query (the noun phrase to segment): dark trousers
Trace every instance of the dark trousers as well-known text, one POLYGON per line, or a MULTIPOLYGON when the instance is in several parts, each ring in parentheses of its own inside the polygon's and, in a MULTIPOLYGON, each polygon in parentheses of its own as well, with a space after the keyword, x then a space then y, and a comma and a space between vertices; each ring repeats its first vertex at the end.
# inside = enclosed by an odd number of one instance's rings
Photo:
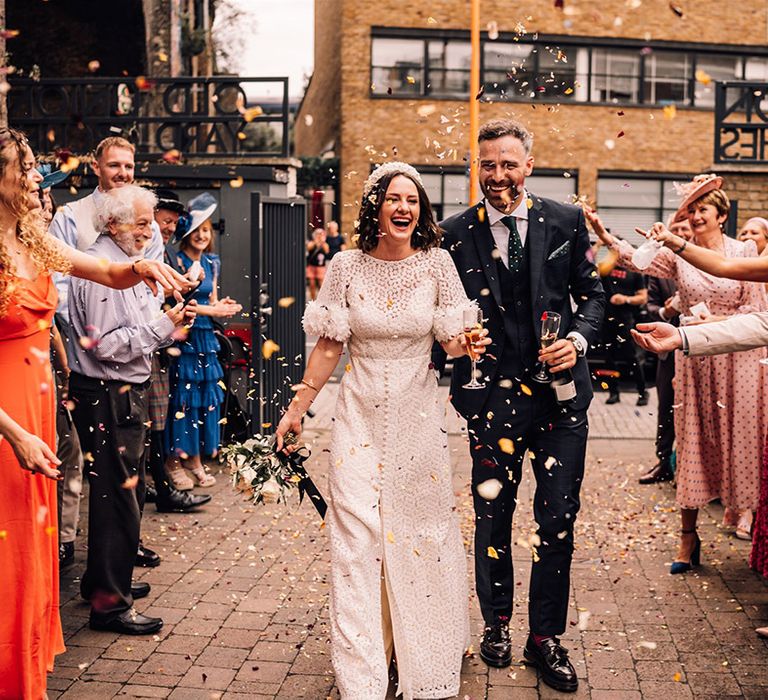
POLYGON ((164 439, 164 431, 153 431, 149 432, 149 449, 147 466, 153 480, 158 496, 161 500, 165 499, 170 495, 171 489, 164 466, 165 462, 164 439))
POLYGON ((675 375, 675 360, 674 353, 670 353, 667 357, 658 359, 656 374, 656 385, 658 397, 658 421, 656 439, 656 454, 659 459, 668 461, 672 454, 675 439, 674 416, 674 391, 673 382, 675 375))
MULTIPOLYGON (((644 394, 646 389, 643 367, 642 358, 630 334, 630 323, 623 324, 613 321, 606 320, 604 325, 603 332, 606 362, 605 368, 621 374, 620 366, 628 366, 634 380, 638 394, 644 394)), ((608 377, 607 382, 610 394, 620 394, 619 377, 608 377)))
POLYGON ((73 415, 80 439, 90 486, 87 567, 81 581, 81 593, 91 601, 93 615, 108 619, 115 617, 134 605, 130 591, 133 567, 139 542, 141 510, 143 503, 146 453, 146 424, 148 417, 146 394, 147 383, 138 385, 117 381, 101 381, 73 373, 70 378, 70 395, 75 403, 73 415))
POLYGON ((514 587, 511 535, 517 493, 522 474, 522 462, 528 449, 534 454, 531 463, 536 483, 534 514, 541 543, 537 546, 530 580, 529 624, 531 632, 542 635, 561 635, 566 628, 570 583, 574 523, 580 507, 579 493, 583 477, 588 425, 585 411, 572 411, 557 404, 550 387, 526 382, 533 392, 531 397, 519 394, 519 383, 512 381, 513 389, 495 389, 487 406, 491 419, 470 421, 469 430, 473 466, 472 481, 476 520, 475 539, 475 564, 477 592, 484 621, 489 625, 511 617, 514 587), (496 500, 486 501, 477 494, 477 485, 494 477, 504 485, 496 500), (498 441, 502 438, 511 439, 514 450, 512 455, 500 448, 498 441))

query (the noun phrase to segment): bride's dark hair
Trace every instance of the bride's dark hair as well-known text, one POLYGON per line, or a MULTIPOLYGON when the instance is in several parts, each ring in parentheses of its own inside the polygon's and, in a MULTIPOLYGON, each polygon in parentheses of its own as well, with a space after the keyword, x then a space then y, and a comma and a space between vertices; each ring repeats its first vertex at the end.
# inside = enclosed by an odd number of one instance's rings
POLYGON ((386 193, 393 178, 399 175, 406 177, 415 184, 418 194, 420 212, 416 228, 411 237, 411 245, 414 249, 427 250, 433 247, 439 247, 442 237, 442 231, 437 223, 427 194, 422 184, 403 172, 393 172, 382 176, 375 184, 368 195, 363 198, 358 216, 358 225, 356 243, 358 248, 364 252, 369 253, 376 248, 380 238, 379 215, 386 193))

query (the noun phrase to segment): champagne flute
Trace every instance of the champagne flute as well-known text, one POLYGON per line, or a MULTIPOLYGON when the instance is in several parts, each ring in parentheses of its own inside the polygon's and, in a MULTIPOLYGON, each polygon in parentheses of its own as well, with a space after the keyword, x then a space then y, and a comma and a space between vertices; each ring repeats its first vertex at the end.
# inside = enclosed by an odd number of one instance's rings
POLYGON ((471 361, 471 374, 470 381, 462 386, 465 389, 481 389, 486 387, 486 384, 477 380, 477 364, 480 356, 474 351, 473 344, 479 340, 481 336, 480 333, 483 327, 483 320, 481 308, 475 307, 463 310, 463 331, 466 343, 467 352, 471 361))
MULTIPOLYGON (((545 349, 553 344, 557 341, 561 321, 561 317, 558 313, 550 311, 544 311, 541 318, 541 326, 540 343, 541 349, 545 349)), ((539 383, 550 383, 553 378, 545 362, 539 362, 538 371, 533 375, 532 379, 539 383)))

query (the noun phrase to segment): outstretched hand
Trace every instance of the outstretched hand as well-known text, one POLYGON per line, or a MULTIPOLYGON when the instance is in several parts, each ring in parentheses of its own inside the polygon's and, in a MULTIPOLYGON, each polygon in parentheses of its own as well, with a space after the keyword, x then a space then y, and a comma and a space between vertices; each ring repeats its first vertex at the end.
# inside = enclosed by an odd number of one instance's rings
POLYGON ((141 259, 134 263, 134 270, 150 288, 155 295, 158 291, 158 284, 167 293, 175 291, 186 292, 193 288, 196 284, 180 274, 171 267, 162 262, 153 260, 141 259))
POLYGON ((613 237, 606 229, 600 217, 595 209, 584 203, 582 207, 585 217, 595 233, 603 244, 610 245, 613 241, 613 237))
POLYGON ((671 324, 665 323, 645 323, 641 324, 637 324, 636 329, 631 329, 631 334, 635 342, 641 347, 655 353, 667 353, 682 348, 682 338, 677 328, 671 324))

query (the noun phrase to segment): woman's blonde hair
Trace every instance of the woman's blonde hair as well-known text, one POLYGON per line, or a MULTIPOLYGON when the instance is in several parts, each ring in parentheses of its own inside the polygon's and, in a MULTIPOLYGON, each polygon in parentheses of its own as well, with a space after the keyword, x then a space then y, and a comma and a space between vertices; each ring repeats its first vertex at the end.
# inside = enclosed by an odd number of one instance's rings
MULTIPOLYGON (((8 128, 0 128, 0 181, 5 176, 6 172, 16 164, 18 171, 18 181, 11 187, 0 188, 0 207, 4 207, 16 220, 16 234, 20 243, 25 246, 35 268, 39 274, 52 271, 67 272, 71 269, 71 264, 61 253, 48 234, 40 210, 29 208, 28 199, 30 190, 24 164, 29 144, 24 134, 16 130, 8 128)), ((15 273, 15 266, 1 239, 0 241, 0 317, 5 316, 13 290, 13 277, 15 273)))

